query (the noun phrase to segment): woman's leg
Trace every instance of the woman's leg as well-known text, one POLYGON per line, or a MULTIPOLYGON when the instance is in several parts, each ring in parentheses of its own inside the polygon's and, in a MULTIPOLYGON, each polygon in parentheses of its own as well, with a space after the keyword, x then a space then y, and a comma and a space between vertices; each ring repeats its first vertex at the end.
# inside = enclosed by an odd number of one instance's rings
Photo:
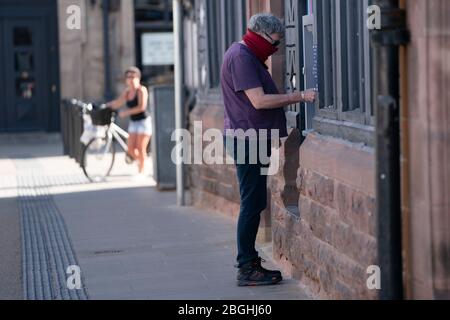
POLYGON ((139 168, 139 173, 143 173, 145 169, 145 162, 147 158, 147 147, 149 143, 150 139, 150 135, 140 134, 142 135, 138 135, 137 141, 137 145, 139 152, 138 158, 139 168))
POLYGON ((128 155, 134 159, 134 160, 138 160, 138 146, 137 141, 138 143, 138 137, 136 134, 132 133, 129 135, 128 144, 128 155))

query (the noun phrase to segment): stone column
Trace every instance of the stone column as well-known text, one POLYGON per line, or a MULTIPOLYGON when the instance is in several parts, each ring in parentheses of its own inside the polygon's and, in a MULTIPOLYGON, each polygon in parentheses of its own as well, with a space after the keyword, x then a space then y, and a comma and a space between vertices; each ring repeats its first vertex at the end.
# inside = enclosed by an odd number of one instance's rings
POLYGON ((409 236, 405 247, 410 253, 406 262, 409 267, 406 280, 410 289, 409 298, 433 299, 450 298, 450 135, 450 114, 449 110, 450 92, 450 27, 448 20, 450 13, 450 3, 445 0, 408 0, 407 5, 409 26, 412 36, 412 40, 408 50, 408 94, 409 108, 407 116, 409 131, 408 141, 410 148, 409 156, 410 222, 406 229, 409 236))
POLYGON ((83 0, 58 0, 58 18, 59 40, 60 72, 61 94, 61 98, 82 98, 84 95, 82 83, 83 81, 82 58, 82 53, 83 27, 85 27, 84 23, 81 24, 82 30, 69 30, 66 25, 69 15, 67 12, 68 7, 72 5, 78 5, 81 9, 84 2, 83 0))

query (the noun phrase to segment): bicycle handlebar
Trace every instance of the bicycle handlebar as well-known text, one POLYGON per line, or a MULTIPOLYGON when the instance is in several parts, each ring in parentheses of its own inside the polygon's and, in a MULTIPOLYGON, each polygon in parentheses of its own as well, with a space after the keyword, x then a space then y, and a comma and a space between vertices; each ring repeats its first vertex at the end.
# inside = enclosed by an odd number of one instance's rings
MULTIPOLYGON (((97 108, 95 104, 91 103, 86 103, 80 100, 75 99, 71 99, 70 101, 73 105, 78 107, 82 109, 83 111, 87 111, 89 112, 95 109, 102 109, 109 108, 105 105, 107 104, 100 104, 97 108)), ((117 114, 117 111, 113 110, 112 112, 114 116, 115 115, 117 114)))

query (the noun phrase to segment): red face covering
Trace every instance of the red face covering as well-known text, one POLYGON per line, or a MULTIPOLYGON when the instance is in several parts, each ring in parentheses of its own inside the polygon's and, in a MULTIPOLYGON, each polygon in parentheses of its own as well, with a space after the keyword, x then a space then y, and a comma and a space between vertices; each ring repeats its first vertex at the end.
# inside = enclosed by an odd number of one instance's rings
POLYGON ((278 51, 278 48, 274 46, 268 41, 264 38, 258 34, 248 29, 246 34, 244 35, 243 39, 252 52, 264 63, 266 62, 268 58, 278 51))

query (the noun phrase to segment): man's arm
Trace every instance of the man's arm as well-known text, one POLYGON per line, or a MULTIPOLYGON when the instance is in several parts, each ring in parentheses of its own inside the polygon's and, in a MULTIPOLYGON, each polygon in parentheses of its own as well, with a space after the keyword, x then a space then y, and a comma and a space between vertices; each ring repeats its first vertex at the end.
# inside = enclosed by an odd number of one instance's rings
POLYGON ((296 92, 288 94, 265 94, 262 87, 246 90, 245 93, 254 107, 254 108, 259 110, 268 109, 275 109, 285 107, 294 104, 298 103, 303 102, 311 103, 315 101, 316 97, 316 92, 312 90, 308 90, 304 92, 296 92))

